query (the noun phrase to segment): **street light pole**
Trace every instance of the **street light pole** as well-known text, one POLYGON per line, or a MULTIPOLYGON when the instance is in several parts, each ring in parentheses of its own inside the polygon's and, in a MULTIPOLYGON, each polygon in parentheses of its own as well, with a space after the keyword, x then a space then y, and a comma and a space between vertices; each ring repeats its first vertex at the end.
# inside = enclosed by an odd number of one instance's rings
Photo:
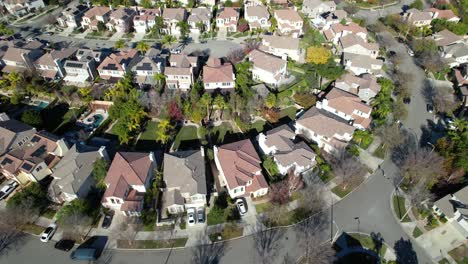
POLYGON ((331 196, 331 213, 330 228, 330 242, 333 243, 333 221, 334 223, 333 218, 333 196, 331 196))

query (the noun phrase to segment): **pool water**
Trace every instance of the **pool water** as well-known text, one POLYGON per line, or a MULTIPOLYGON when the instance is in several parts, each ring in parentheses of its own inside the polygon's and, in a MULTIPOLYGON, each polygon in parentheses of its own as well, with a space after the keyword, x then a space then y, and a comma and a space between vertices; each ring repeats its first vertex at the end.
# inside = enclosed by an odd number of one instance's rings
POLYGON ((49 105, 49 102, 43 101, 33 101, 32 104, 32 106, 38 110, 41 110, 45 108, 49 105))
POLYGON ((94 120, 93 125, 95 128, 99 127, 99 125, 103 122, 104 118, 101 114, 97 114, 93 116, 94 120))

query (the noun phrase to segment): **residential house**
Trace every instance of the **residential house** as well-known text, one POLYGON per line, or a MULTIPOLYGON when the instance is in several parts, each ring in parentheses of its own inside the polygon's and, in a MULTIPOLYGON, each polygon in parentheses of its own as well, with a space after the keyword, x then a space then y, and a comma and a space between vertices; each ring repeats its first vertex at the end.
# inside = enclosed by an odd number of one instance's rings
POLYGON ((274 18, 277 20, 278 30, 281 35, 290 35, 297 38, 303 34, 303 20, 298 13, 298 12, 292 9, 280 9, 274 11, 274 18))
POLYGON ((349 123, 355 127, 359 129, 367 129, 372 121, 371 117, 372 107, 362 102, 359 97, 355 95, 339 89, 333 88, 325 97, 322 101, 318 102, 316 106, 318 109, 322 109, 331 113, 345 120, 349 123))
POLYGON ((159 9, 143 9, 138 11, 139 13, 133 17, 133 26, 135 30, 135 32, 140 33, 145 33, 149 31, 156 25, 156 17, 160 17, 161 15, 161 10, 159 9))
POLYGON ((227 62, 222 63, 220 59, 216 58, 210 58, 207 63, 203 68, 203 83, 206 91, 212 92, 217 89, 221 89, 223 91, 230 91, 234 90, 235 86, 235 75, 233 70, 233 66, 231 63, 227 62))
POLYGON ((64 63, 68 58, 73 57, 77 50, 76 48, 65 48, 61 50, 53 50, 45 54, 40 57, 34 62, 35 68, 37 73, 44 78, 53 80, 65 77, 64 63))
POLYGON ((265 5, 269 6, 269 5, 271 1, 269 0, 261 1, 263 0, 248 0, 244 2, 244 8, 248 7, 261 5, 265 5))
POLYGON ((237 22, 238 24, 240 14, 237 8, 229 7, 224 7, 219 11, 217 16, 216 19, 216 25, 218 29, 218 30, 222 31, 233 32, 237 31, 237 22))
POLYGON ((251 29, 269 29, 271 25, 270 20, 269 22, 270 14, 266 6, 260 5, 256 5, 254 6, 249 6, 245 7, 245 9, 244 18, 248 21, 250 30, 251 29))
POLYGON ((166 62, 166 60, 160 56, 161 50, 156 49, 151 47, 144 56, 139 56, 132 66, 131 70, 134 74, 135 82, 141 86, 150 85, 155 85, 156 83, 155 76, 156 74, 164 72, 164 65, 166 62))
POLYGON ((36 132, 35 128, 14 119, 10 119, 6 113, 0 113, 0 156, 16 148, 20 148, 28 142, 33 136, 36 132))
POLYGON ((343 52, 355 54, 368 56, 374 59, 377 58, 379 51, 379 44, 375 43, 370 43, 355 35, 351 34, 340 38, 338 42, 337 50, 341 53, 343 52))
POLYGON ((172 54, 169 59, 169 66, 165 68, 164 72, 166 76, 166 84, 167 88, 172 89, 179 89, 183 91, 187 91, 191 86, 194 82, 194 76, 198 70, 198 57, 194 56, 189 56, 185 54, 172 54))
POLYGON ((272 86, 277 87, 284 83, 288 78, 287 61, 269 54, 256 50, 252 50, 248 55, 249 61, 251 61, 253 65, 251 70, 253 79, 257 81, 263 82, 267 84, 272 86))
POLYGON ((76 53, 76 60, 65 60, 63 67, 66 74, 64 80, 66 83, 75 85, 80 86, 86 86, 89 82, 94 80, 98 75, 97 68, 96 64, 101 61, 103 56, 102 52, 84 49, 79 49, 76 53))
POLYGON ((0 160, 0 172, 9 179, 14 179, 20 183, 25 184, 30 181, 36 182, 41 180, 50 175, 53 172, 51 170, 68 151, 68 147, 64 140, 44 131, 40 131, 33 135, 31 139, 20 147, 7 152, 0 160))
POLYGON ((338 150, 345 148, 352 138, 355 128, 344 120, 334 115, 323 110, 321 110, 314 106, 305 112, 300 118, 296 120, 295 127, 295 133, 299 135, 303 135, 304 137, 317 143, 319 147, 324 149, 328 153, 333 153, 338 150))
POLYGON ((163 204, 162 209, 167 211, 171 214, 178 214, 182 213, 189 208, 203 208, 207 203, 207 187, 204 155, 203 150, 193 150, 168 153, 164 154, 164 166, 163 179, 165 183, 165 186, 163 194, 163 204))
POLYGON ((200 5, 209 6, 207 7, 212 7, 216 5, 216 0, 200 0, 199 3, 200 5))
POLYGON ((17 72, 34 71, 35 69, 33 62, 43 54, 43 49, 35 49, 31 50, 29 49, 12 47, 8 47, 4 54, 2 58, 2 64, 5 65, 2 69, 3 72, 8 73, 13 72, 17 72))
POLYGON ((321 14, 315 18, 311 20, 311 21, 315 27, 322 30, 326 30, 330 29, 331 25, 341 23, 344 21, 348 24, 352 22, 352 20, 351 19, 347 17, 347 12, 343 10, 336 10, 332 12, 326 12, 321 14))
POLYGON ((468 62, 468 44, 464 43, 458 43, 444 47, 441 53, 441 57, 448 63, 450 67, 456 67, 460 65, 464 64, 468 62))
POLYGON ((438 47, 444 48, 447 46, 463 42, 463 38, 462 37, 457 35, 446 29, 443 30, 439 32, 435 33, 434 33, 432 37, 436 43, 438 47))
POLYGON ((320 15, 327 12, 334 12, 336 9, 336 5, 334 1, 311 0, 310 0, 304 0, 302 6, 302 13, 303 13, 310 18, 316 18, 320 15))
POLYGON ((360 75, 363 74, 368 73, 376 75, 381 75, 381 71, 383 64, 382 60, 372 58, 368 56, 349 53, 343 53, 342 63, 345 67, 345 69, 351 72, 356 75, 360 75))
POLYGON ((413 8, 412 8, 408 10, 403 14, 403 19, 408 23, 413 26, 418 27, 430 27, 433 18, 433 14, 431 12, 425 11, 421 11, 417 9, 413 8))
POLYGON ((132 28, 133 24, 133 19, 137 12, 133 9, 127 8, 119 8, 111 12, 109 17, 109 21, 106 23, 106 27, 107 27, 109 31, 114 31, 123 33, 127 32, 132 28))
POLYGON ((163 11, 164 28, 161 29, 163 33, 170 35, 180 35, 181 33, 179 28, 177 24, 182 21, 185 21, 187 17, 187 13, 186 9, 182 8, 164 8, 163 11))
POLYGON ((231 198, 246 196, 258 197, 268 194, 268 185, 262 173, 261 161, 252 143, 248 138, 240 141, 219 146, 214 146, 214 156, 216 167, 218 171, 218 175, 219 185, 226 188, 231 198))
POLYGON ((111 54, 103 60, 97 68, 100 76, 103 79, 109 80, 114 78, 123 78, 126 73, 130 70, 132 63, 136 58, 138 54, 137 50, 132 49, 125 51, 120 51, 116 53, 111 54))
POLYGON ((32 12, 34 12, 42 8, 45 8, 45 4, 44 4, 43 0, 4 0, 3 5, 8 12, 13 15, 18 16, 22 16, 32 12))
POLYGON ((75 144, 70 149, 54 168, 52 174, 53 180, 49 186, 49 190, 48 192, 50 200, 60 203, 65 202, 69 202, 77 198, 84 199, 96 184, 95 178, 93 175, 93 164, 99 159, 103 159, 107 162, 109 161, 107 153, 104 147, 97 148, 81 144, 75 144))
POLYGON ((211 25, 212 11, 209 9, 205 7, 197 7, 199 8, 194 8, 192 9, 188 18, 187 21, 189 24, 191 32, 200 33, 211 29, 211 25), (199 25, 203 25, 203 28, 201 32, 200 31, 199 25))
POLYGON ((365 41, 367 41, 367 37, 368 33, 366 28, 362 27, 357 24, 353 22, 350 23, 345 25, 343 25, 340 23, 332 24, 329 29, 323 30, 323 33, 326 39, 336 45, 338 44, 338 40, 341 38, 351 34, 355 35, 361 38, 365 41))
POLYGON ((289 58, 294 61, 303 62, 304 60, 305 54, 300 47, 300 41, 298 38, 294 38, 286 36, 262 35, 262 42, 258 49, 263 51, 285 59, 289 58))
POLYGON ((434 203, 433 208, 437 215, 445 217, 448 221, 448 223, 452 224, 455 229, 461 233, 464 237, 468 237, 468 187, 465 186, 464 188, 453 194, 449 194, 440 199, 434 203))
POLYGON ((96 6, 94 7, 93 7, 85 13, 82 19, 81 23, 82 27, 87 28, 94 30, 98 30, 98 23, 102 23, 105 27, 105 24, 109 21, 112 10, 108 7, 102 6, 96 6))
POLYGON ((300 175, 302 173, 311 169, 316 165, 315 154, 311 148, 304 142, 295 140, 295 134, 288 125, 282 125, 264 133, 259 134, 258 139, 259 146, 265 155, 272 155, 280 173, 284 175, 291 171, 296 175, 300 175))
POLYGON ((447 22, 457 23, 460 21, 460 17, 456 16, 452 10, 450 9, 443 10, 435 8, 430 8, 425 11, 432 13, 432 18, 435 19, 441 19, 449 21, 447 22))
POLYGON ((147 191, 150 187, 156 165, 155 157, 153 152, 148 153, 130 152, 117 152, 110 166, 104 181, 107 188, 102 199, 102 206, 119 212, 126 216, 140 216, 143 208, 144 196, 147 191))
POLYGON ((461 86, 468 85, 468 64, 464 64, 458 68, 454 68, 456 82, 457 86, 461 86))
POLYGON ((334 87, 355 95, 359 96, 360 99, 368 104, 380 91, 381 87, 377 82, 377 78, 370 74, 364 74, 361 76, 355 76, 348 73, 343 75, 335 81, 334 87))
POLYGON ((73 6, 69 6, 62 11, 62 15, 56 19, 58 23, 61 27, 74 29, 81 26, 82 17, 84 16, 85 12, 89 10, 89 8, 85 5, 77 4, 79 5, 73 6))

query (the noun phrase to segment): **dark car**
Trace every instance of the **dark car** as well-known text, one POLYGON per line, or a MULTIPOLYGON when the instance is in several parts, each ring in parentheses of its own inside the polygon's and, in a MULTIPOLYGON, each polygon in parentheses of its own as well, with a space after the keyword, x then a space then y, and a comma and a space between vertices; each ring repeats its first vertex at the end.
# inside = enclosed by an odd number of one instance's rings
POLYGON ((67 239, 62 239, 56 243, 54 247, 57 249, 64 251, 70 251, 74 246, 76 241, 67 239))
POLYGON ((427 104, 427 112, 432 113, 433 113, 434 109, 433 105, 431 104, 427 104))
POLYGON ((97 250, 93 248, 79 248, 72 252, 73 253, 69 256, 72 260, 89 261, 97 260, 98 258, 97 254, 97 250))
POLYGON ((410 104, 411 102, 411 98, 410 97, 406 97, 403 99, 403 103, 406 104, 410 104))
POLYGON ((198 208, 197 213, 197 217, 198 223, 204 223, 205 221, 205 213, 203 208, 198 208))
POLYGON ((396 54, 396 52, 392 50, 390 50, 389 53, 390 56, 395 56, 396 54))
POLYGON ((106 213, 104 216, 102 224, 102 228, 106 229, 110 227, 113 217, 113 214, 111 213, 106 213))

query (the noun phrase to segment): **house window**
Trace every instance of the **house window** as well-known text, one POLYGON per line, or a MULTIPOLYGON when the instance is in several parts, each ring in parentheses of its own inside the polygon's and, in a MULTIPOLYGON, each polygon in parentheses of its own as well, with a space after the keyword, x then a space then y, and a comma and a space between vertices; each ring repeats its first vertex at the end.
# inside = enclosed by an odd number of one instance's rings
POLYGON ((116 204, 116 202, 112 197, 110 200, 112 204, 116 204))
POLYGON ((42 166, 39 166, 36 168, 36 172, 40 172, 38 171, 42 170, 42 166))

